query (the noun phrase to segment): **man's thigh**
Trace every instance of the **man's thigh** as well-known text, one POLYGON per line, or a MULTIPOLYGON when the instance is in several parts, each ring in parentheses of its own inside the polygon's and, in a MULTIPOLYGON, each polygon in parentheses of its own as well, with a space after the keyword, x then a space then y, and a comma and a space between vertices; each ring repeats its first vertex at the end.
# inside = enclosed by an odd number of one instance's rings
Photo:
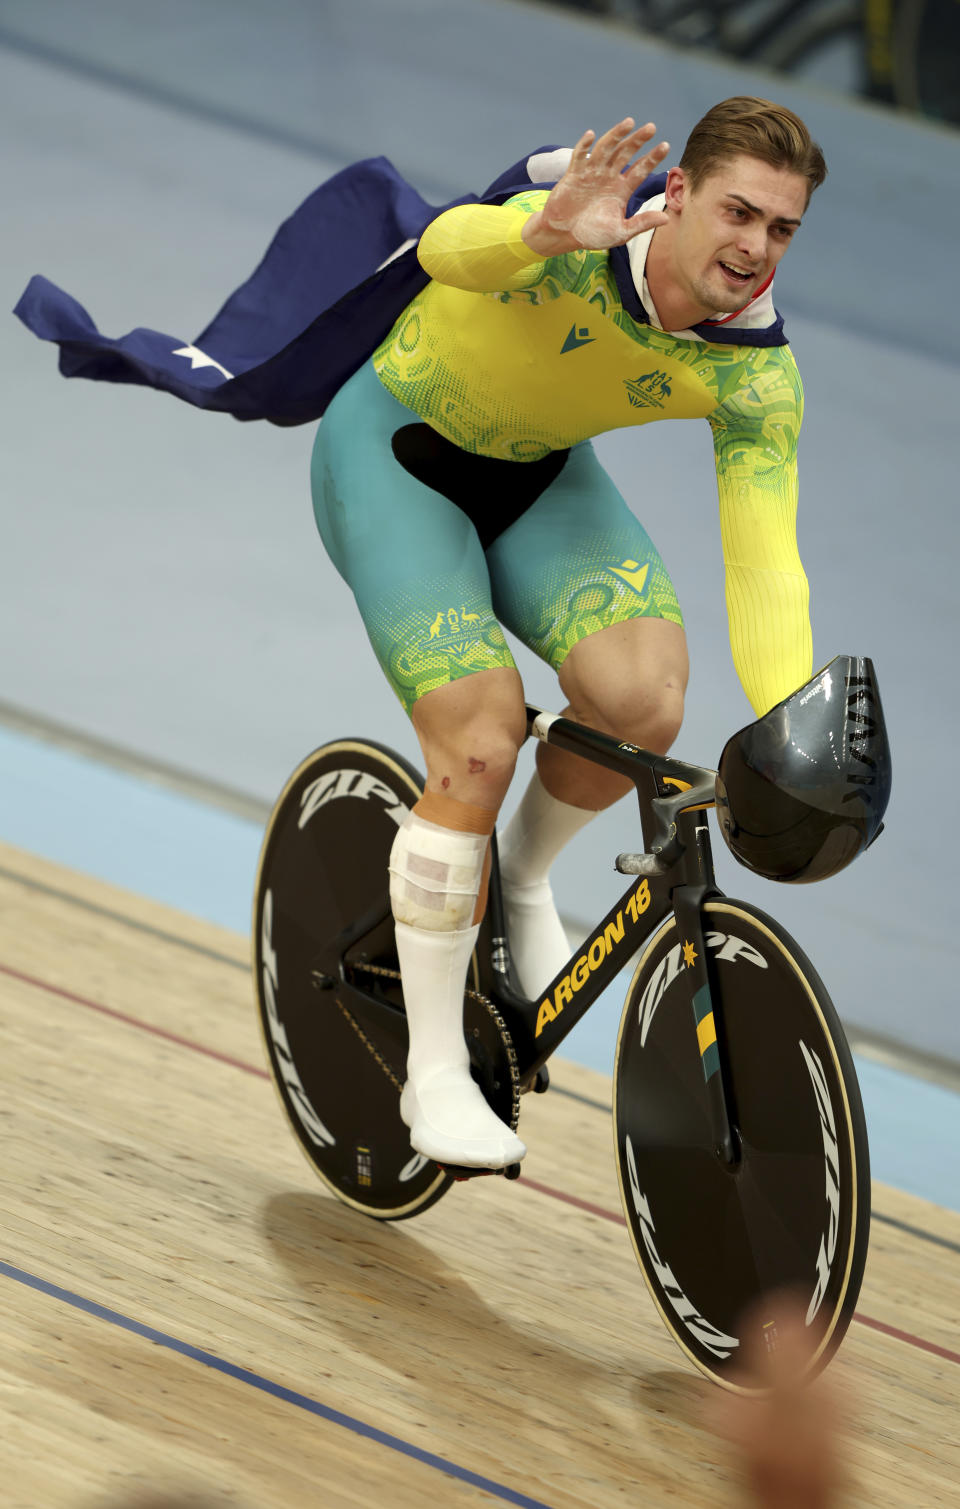
POLYGON ((367 632, 382 669, 407 711, 427 692, 478 671, 515 665, 493 608, 487 564, 474 527, 452 502, 408 473, 395 459, 390 441, 396 428, 414 417, 384 389, 371 368, 363 368, 339 391, 319 427, 310 470, 317 527, 332 561, 353 592, 367 632))
POLYGON ((596 458, 591 445, 574 447, 563 470, 531 508, 496 540, 487 552, 495 608, 498 617, 521 641, 559 671, 573 646, 595 632, 636 619, 662 619, 682 627, 682 616, 672 583, 654 544, 596 458))

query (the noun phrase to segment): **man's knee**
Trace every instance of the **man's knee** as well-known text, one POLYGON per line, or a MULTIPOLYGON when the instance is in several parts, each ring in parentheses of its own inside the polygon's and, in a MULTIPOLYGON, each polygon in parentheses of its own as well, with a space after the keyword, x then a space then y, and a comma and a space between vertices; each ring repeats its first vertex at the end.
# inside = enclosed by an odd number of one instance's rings
POLYGON ((582 720, 604 732, 658 753, 665 753, 675 740, 682 724, 684 705, 683 688, 666 684, 646 685, 622 690, 614 698, 591 697, 588 703, 589 711, 582 720))
POLYGON ((428 789, 486 807, 499 807, 514 773, 518 752, 526 736, 526 720, 522 689, 516 673, 489 673, 498 679, 488 681, 483 674, 463 679, 426 696, 415 705, 413 720, 428 768, 428 789), (515 679, 508 685, 504 677, 509 674, 515 679))
POLYGON ((481 806, 499 806, 514 774, 520 742, 509 727, 482 719, 470 721, 442 731, 423 745, 428 767, 428 788, 464 801, 474 802, 481 806))
POLYGON ((662 753, 668 749, 681 728, 688 671, 686 641, 680 626, 660 620, 640 619, 627 622, 596 633, 574 646, 560 671, 560 681, 575 718, 623 740, 662 753))
POLYGON ((564 688, 575 719, 601 731, 663 754, 674 741, 681 727, 684 709, 685 676, 675 671, 641 668, 629 677, 605 680, 574 679, 564 688))
POLYGON ((634 734, 628 736, 631 742, 640 743, 658 753, 666 753, 678 735, 683 721, 685 688, 679 681, 668 678, 658 683, 641 688, 629 711, 634 734))

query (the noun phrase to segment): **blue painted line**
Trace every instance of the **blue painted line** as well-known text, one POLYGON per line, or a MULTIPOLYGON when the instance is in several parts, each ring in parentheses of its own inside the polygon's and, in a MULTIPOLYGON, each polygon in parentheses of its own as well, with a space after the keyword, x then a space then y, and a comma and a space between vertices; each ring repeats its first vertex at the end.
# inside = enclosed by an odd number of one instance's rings
POLYGON ((119 1313, 0 1260, 0 1274, 36 1291, 192 1360, 385 1447, 524 1509, 552 1509, 548 1505, 438 1456, 287 1387, 119 1313))

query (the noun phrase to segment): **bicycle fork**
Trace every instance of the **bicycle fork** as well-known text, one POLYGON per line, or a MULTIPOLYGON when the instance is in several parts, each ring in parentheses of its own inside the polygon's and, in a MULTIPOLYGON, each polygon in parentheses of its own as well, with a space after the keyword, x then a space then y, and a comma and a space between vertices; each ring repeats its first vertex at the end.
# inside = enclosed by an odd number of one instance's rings
POLYGON ((711 986, 711 976, 703 925, 703 903, 714 889, 704 884, 681 884, 674 889, 672 896, 685 969, 691 991, 691 1001, 707 1093, 715 1157, 732 1170, 740 1161, 740 1144, 733 1125, 730 1098, 717 1035, 718 1017, 716 996, 711 986))

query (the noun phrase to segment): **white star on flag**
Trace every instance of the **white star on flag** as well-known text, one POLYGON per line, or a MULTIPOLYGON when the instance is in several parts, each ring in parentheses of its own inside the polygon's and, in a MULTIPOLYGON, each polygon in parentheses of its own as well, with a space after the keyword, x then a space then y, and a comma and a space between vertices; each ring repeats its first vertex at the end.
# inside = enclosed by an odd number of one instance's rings
POLYGON ((214 368, 223 374, 226 379, 232 379, 233 374, 214 359, 192 344, 173 350, 172 355, 190 358, 192 370, 208 367, 214 368))

